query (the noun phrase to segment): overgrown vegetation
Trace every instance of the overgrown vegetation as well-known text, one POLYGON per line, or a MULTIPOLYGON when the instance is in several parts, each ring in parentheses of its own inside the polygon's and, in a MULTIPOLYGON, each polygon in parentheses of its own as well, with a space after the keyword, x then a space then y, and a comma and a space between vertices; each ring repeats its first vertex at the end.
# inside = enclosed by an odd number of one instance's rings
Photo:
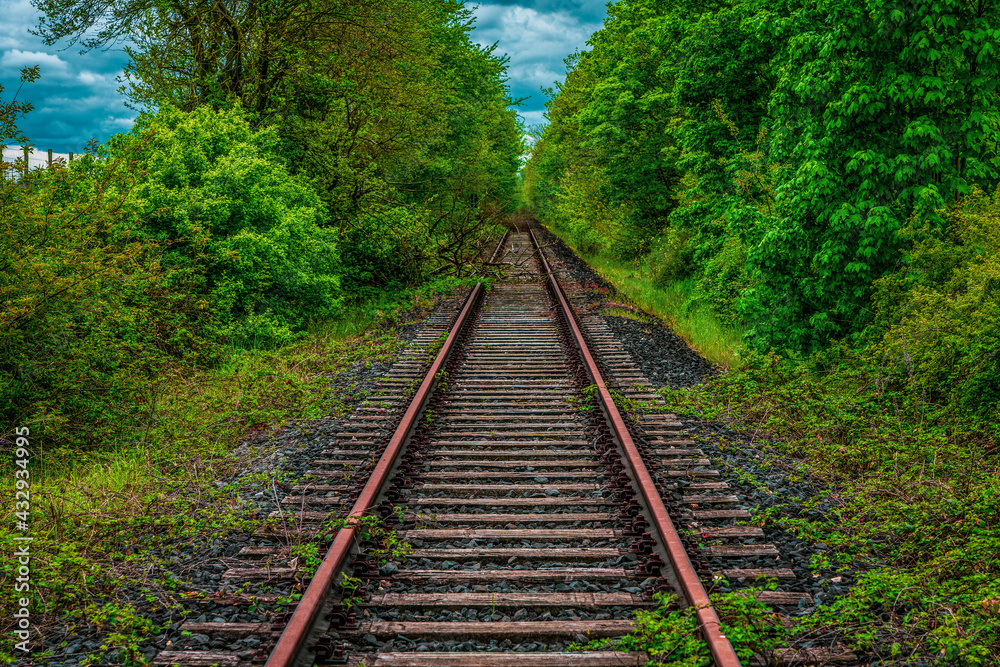
MULTIPOLYGON (((154 607, 172 608, 184 583, 165 574, 177 568, 169 556, 184 557, 183 545, 210 541, 229 531, 254 531, 265 522, 245 496, 249 477, 220 488, 215 482, 237 471, 258 452, 254 445, 234 456, 234 447, 254 434, 267 435, 273 426, 299 420, 307 431, 310 419, 341 416, 365 394, 359 386, 330 387, 330 378, 354 363, 370 364, 394 358, 402 344, 393 331, 371 326, 403 307, 427 308, 432 285, 404 300, 379 304, 378 308, 351 308, 344 319, 315 328, 305 340, 275 349, 230 348, 217 366, 189 374, 171 370, 156 378, 148 415, 137 431, 85 450, 32 437, 32 577, 44 594, 33 603, 33 626, 52 637, 61 623, 101 625, 93 600, 106 599, 113 608, 113 627, 133 644, 150 634, 137 626, 131 631, 125 619, 142 617, 134 600, 120 591, 147 590, 154 607)), ((0 544, 15 550, 13 518, 8 513, 0 544)), ((265 489, 285 482, 280 473, 257 480, 265 489)), ((109 636, 109 648, 91 653, 99 656, 126 646, 109 636)), ((6 608, 14 608, 13 587, 8 587, 0 602, 6 608)), ((457 284, 452 279, 436 287, 446 290, 457 284)), ((302 557, 302 568, 305 573, 309 558, 302 557)), ((5 645, 8 657, 19 657, 5 645)), ((141 664, 140 653, 130 655, 141 664)), ((32 657, 44 661, 38 650, 32 657)), ((14 507, 8 490, 8 507, 14 507)))
POLYGON ((614 286, 619 294, 614 298, 627 300, 622 309, 612 306, 603 314, 623 316, 646 321, 646 317, 633 311, 641 309, 663 320, 703 356, 723 369, 739 366, 739 356, 744 347, 742 341, 742 328, 735 324, 729 323, 710 308, 692 297, 697 288, 691 279, 661 285, 651 279, 655 274, 655 261, 629 262, 604 254, 585 255, 589 265, 614 286))
POLYGON ((747 2, 667 5, 649 0, 627 0, 611 5, 604 27, 590 39, 591 50, 569 58, 566 82, 550 93, 548 126, 539 133, 523 177, 526 198, 538 216, 646 308, 658 290, 685 296, 667 306, 672 321, 703 309, 744 335, 739 366, 701 388, 669 393, 676 409, 733 424, 754 437, 768 436, 778 449, 833 485, 843 510, 805 522, 777 513, 762 517, 829 546, 838 568, 852 563, 866 570, 848 597, 820 610, 810 622, 842 636, 876 662, 929 660, 946 665, 995 664, 1000 658, 999 565, 996 558, 1000 536, 1000 427, 1000 273, 1000 189, 1000 102, 997 85, 1000 9, 995 2, 868 3, 747 2))
POLYGON ((849 597, 841 598, 806 620, 805 629, 838 633, 874 660, 914 660, 927 657, 945 665, 989 665, 1000 659, 1000 597, 996 554, 1000 543, 1000 470, 995 423, 978 424, 962 409, 928 401, 915 378, 909 387, 892 389, 885 367, 862 352, 839 346, 806 361, 790 361, 774 355, 749 355, 740 369, 718 378, 706 387, 668 392, 673 411, 728 423, 755 437, 766 437, 776 453, 800 461, 808 471, 831 484, 837 500, 828 511, 809 510, 808 518, 790 508, 776 507, 758 518, 761 524, 781 527, 804 539, 828 545, 830 566, 843 571, 861 568, 849 597))
POLYGON ((936 2, 910 6, 875 0, 862 6, 837 0, 822 4, 746 2, 666 5, 652 0, 627 0, 611 5, 605 25, 590 39, 591 50, 569 58, 567 80, 550 93, 547 127, 538 136, 523 177, 526 197, 537 213, 585 253, 604 252, 624 261, 643 257, 655 263, 657 281, 695 280, 696 298, 710 305, 722 318, 745 325, 752 349, 809 352, 824 348, 830 339, 860 336, 875 320, 871 304, 877 280, 900 269, 902 256, 922 237, 899 233, 914 216, 927 234, 949 230, 947 208, 961 205, 976 187, 991 194, 1000 177, 997 137, 1000 120, 996 79, 1000 66, 992 55, 1000 44, 1000 13, 995 3, 936 2))
MULTIPOLYGON (((294 2, 268 9, 215 2, 206 15, 195 4, 151 9, 129 1, 99 5, 59 0, 37 3, 46 15, 40 31, 49 39, 84 35, 88 49, 145 30, 131 48, 130 99, 159 109, 141 116, 133 128, 70 165, 37 171, 2 183, 3 264, 0 292, 5 307, 0 316, 0 412, 6 433, 16 424, 33 424, 44 440, 80 447, 99 446, 139 428, 149 410, 151 380, 167 372, 214 367, 233 346, 271 348, 301 340, 312 325, 340 318, 343 306, 416 286, 435 276, 467 275, 485 241, 500 234, 496 224, 511 207, 521 141, 504 82, 505 62, 470 41, 471 14, 459 4, 446 2, 344 3, 315 14, 294 2), (184 29, 196 13, 205 32, 184 29), (290 31, 289 17, 313 23, 290 31), (177 62, 199 64, 181 77, 177 62), (229 30, 233 20, 242 22, 242 32, 229 30)), ((6 111, 4 142, 17 137, 16 118, 31 108, 12 105, 6 111)))
MULTIPOLYGON (((30 427, 33 553, 32 627, 51 630, 58 616, 66 623, 117 623, 124 634, 110 638, 122 662, 143 662, 135 647, 136 609, 123 597, 107 609, 91 609, 87 602, 136 585, 150 552, 168 540, 242 527, 248 519, 236 492, 208 486, 234 464, 227 453, 252 431, 340 412, 356 392, 330 389, 329 379, 354 360, 374 361, 399 349, 396 337, 370 326, 475 278, 479 254, 512 209, 523 139, 507 90, 505 60, 472 42, 472 14, 462 3, 445 0, 237 3, 35 0, 44 17, 38 31, 46 40, 77 39, 86 49, 127 42, 126 93, 141 114, 133 127, 71 163, 26 173, 20 164, 0 184, 0 443, 14 443, 14 427, 30 427)), ((0 107, 0 143, 30 144, 16 126, 32 104, 13 100, 0 107)), ((14 99, 24 99, 40 69, 28 68, 14 99)), ((6 517, 0 542, 12 549, 14 521, 6 517)), ((14 608, 12 585, 2 595, 3 609, 14 608)), ((151 579, 149 595, 162 595, 164 583, 151 579)))
MULTIPOLYGON (((709 667, 713 662, 707 646, 698 631, 699 622, 696 616, 696 607, 678 607, 676 595, 658 593, 654 596, 657 607, 635 612, 634 629, 624 637, 595 640, 585 645, 571 644, 566 650, 597 649, 646 652, 650 656, 649 666, 689 667, 709 667)), ((783 624, 780 618, 774 615, 766 604, 756 599, 755 594, 763 589, 757 586, 737 593, 711 594, 712 605, 720 619, 722 631, 730 641, 743 664, 751 664, 756 656, 770 662, 775 659, 775 649, 781 649, 793 633, 792 628, 783 624)))

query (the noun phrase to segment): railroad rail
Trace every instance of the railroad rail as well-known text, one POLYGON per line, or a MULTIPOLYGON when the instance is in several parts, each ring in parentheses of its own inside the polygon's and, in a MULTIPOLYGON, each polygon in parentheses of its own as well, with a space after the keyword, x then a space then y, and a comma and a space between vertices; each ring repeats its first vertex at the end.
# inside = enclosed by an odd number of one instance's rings
MULTIPOLYGON (((275 541, 242 549, 240 557, 258 561, 249 567, 233 567, 223 576, 233 580, 294 581, 298 570, 284 542, 322 534, 331 517, 341 518, 326 555, 298 603, 264 621, 183 624, 187 632, 266 638, 253 658, 224 651, 163 651, 154 664, 290 667, 294 665, 341 664, 388 667, 565 666, 643 665, 648 655, 615 651, 563 651, 570 643, 627 634, 634 609, 649 607, 654 591, 677 592, 684 603, 695 607, 701 633, 718 667, 740 665, 698 576, 712 576, 700 554, 691 562, 691 541, 677 533, 664 500, 683 485, 686 502, 713 508, 684 511, 685 520, 730 520, 749 516, 745 510, 714 509, 732 502, 702 453, 680 435, 673 415, 654 415, 637 424, 618 410, 610 388, 635 379, 634 367, 617 353, 598 320, 577 315, 532 231, 505 236, 490 261, 505 255, 515 258, 510 279, 489 290, 477 283, 462 303, 438 312, 384 382, 379 394, 367 400, 310 471, 313 481, 295 486, 272 514, 280 523, 257 534, 275 541), (372 554, 386 554, 386 534, 370 529, 373 515, 413 550, 404 558, 378 561, 372 554)), ((759 527, 703 528, 721 538, 763 537, 759 527)), ((787 577, 787 569, 728 570, 725 575, 787 577)), ((777 553, 771 544, 731 547, 733 555, 777 553)), ((649 388, 636 385, 631 395, 652 398, 649 388)), ((781 605, 802 598, 777 592, 781 605)), ((248 604, 235 595, 231 604, 248 604)))

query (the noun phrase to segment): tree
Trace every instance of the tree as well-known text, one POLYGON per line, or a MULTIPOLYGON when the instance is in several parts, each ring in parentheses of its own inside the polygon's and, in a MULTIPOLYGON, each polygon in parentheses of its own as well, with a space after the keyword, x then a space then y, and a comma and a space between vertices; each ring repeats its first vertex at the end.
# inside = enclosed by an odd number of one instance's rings
POLYGON ((770 107, 773 120, 772 147, 776 158, 794 166, 776 191, 781 215, 754 236, 749 261, 758 283, 743 305, 759 346, 808 350, 823 346, 828 339, 860 331, 870 319, 871 284, 901 263, 904 242, 897 233, 911 213, 944 225, 936 211, 968 194, 973 186, 988 188, 996 183, 1000 164, 995 136, 1000 123, 997 87, 1000 76, 1000 11, 993 0, 972 3, 956 0, 902 4, 888 0, 870 0, 862 6, 845 1, 801 13, 772 27, 794 30, 770 107))
POLYGON ((871 285, 899 265, 909 241, 898 236, 904 221, 913 214, 937 227, 948 224, 939 210, 958 204, 975 186, 989 191, 1000 179, 998 86, 1000 82, 1000 12, 996 0, 915 2, 830 0, 812 5, 799 0, 665 3, 652 0, 625 0, 611 7, 604 27, 590 39, 594 50, 581 57, 549 109, 559 111, 536 146, 528 174, 546 181, 530 185, 534 192, 569 203, 583 201, 580 174, 603 188, 603 198, 617 208, 622 224, 604 234, 601 206, 588 203, 570 225, 576 238, 589 238, 582 226, 596 231, 600 244, 627 258, 653 250, 664 277, 697 279, 696 295, 732 317, 734 300, 756 348, 808 351, 825 346, 829 340, 860 333, 870 321, 871 285), (581 157, 580 146, 591 150, 574 173, 566 156, 581 157))
POLYGON ((425 262, 435 255, 421 252, 422 239, 439 244, 438 259, 453 269, 478 252, 474 242, 489 225, 485 211, 506 212, 514 198, 515 177, 522 148, 519 128, 505 84, 506 61, 469 39, 474 19, 463 3, 450 0, 335 0, 319 3, 303 0, 251 3, 228 0, 32 0, 45 13, 38 30, 49 43, 65 37, 80 40, 85 49, 128 38, 127 93, 136 105, 192 112, 208 104, 217 110, 246 109, 253 124, 275 127, 289 174, 314 186, 324 203, 322 225, 332 227, 342 240, 365 244, 368 235, 351 232, 356 227, 393 237, 342 255, 363 265, 343 268, 372 276, 422 277, 425 262), (398 266, 368 270, 374 257, 392 257, 398 266), (382 252, 382 247, 409 248, 409 256, 382 252))
POLYGON ((224 331, 235 339, 270 344, 287 342, 311 320, 335 317, 340 305, 339 257, 336 231, 323 225, 324 213, 321 199, 307 182, 292 177, 275 151, 277 141, 273 128, 254 130, 241 109, 217 112, 206 106, 188 114, 166 106, 154 115, 142 115, 130 133, 114 136, 105 149, 110 157, 130 156, 144 175, 128 195, 129 208, 142 223, 141 234, 166 248, 163 262, 204 278, 205 288, 196 296, 216 306, 224 331))
POLYGON ((279 109, 286 82, 303 71, 314 57, 322 57, 328 49, 356 48, 360 45, 342 42, 346 27, 363 41, 362 48, 391 52, 393 44, 404 42, 398 30, 406 23, 396 18, 411 12, 415 3, 378 0, 369 2, 296 0, 273 0, 266 2, 247 2, 240 0, 31 0, 42 15, 37 33, 50 45, 66 37, 88 50, 123 41, 132 42, 124 47, 131 60, 125 72, 129 97, 137 104, 151 106, 167 103, 186 111, 204 103, 224 108, 237 103, 263 117, 279 109))
MULTIPOLYGON (((20 69, 20 80, 21 84, 10 102, 0 103, 0 144, 5 148, 8 142, 27 143, 28 139, 17 127, 18 119, 30 112, 33 108, 32 104, 25 100, 18 102, 17 97, 24 84, 36 81, 40 76, 40 67, 36 66, 20 69)), ((4 89, 0 84, 0 94, 4 89)))

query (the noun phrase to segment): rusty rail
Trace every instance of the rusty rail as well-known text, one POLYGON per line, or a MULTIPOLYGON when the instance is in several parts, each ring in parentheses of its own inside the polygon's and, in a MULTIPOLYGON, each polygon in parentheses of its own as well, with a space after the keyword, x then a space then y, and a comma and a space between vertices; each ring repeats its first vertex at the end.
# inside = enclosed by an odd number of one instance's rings
MULTIPOLYGON (((342 569, 353 545, 360 518, 370 511, 389 477, 435 386, 437 373, 444 367, 461 330, 469 319, 484 290, 481 281, 473 288, 442 347, 426 375, 363 490, 349 513, 346 526, 340 529, 327 554, 304 594, 266 663, 266 667, 291 667, 296 663, 310 631, 323 607, 339 573, 342 569)), ((505 231, 491 257, 491 263, 498 256, 508 235, 505 231)))
POLYGON ((650 513, 653 524, 664 542, 664 546, 688 603, 696 608, 696 614, 702 634, 708 644, 716 667, 739 667, 740 661, 727 637, 722 632, 719 619, 678 535, 666 508, 617 408, 588 346, 560 284, 556 279, 532 230, 528 228, 529 233, 540 258, 544 273, 548 278, 590 376, 597 389, 602 408, 612 429, 622 448, 636 483, 650 513))
POLYGON ((501 237, 499 242, 491 256, 488 263, 492 264, 496 261, 505 245, 505 243, 509 235, 509 230, 506 230, 501 237))

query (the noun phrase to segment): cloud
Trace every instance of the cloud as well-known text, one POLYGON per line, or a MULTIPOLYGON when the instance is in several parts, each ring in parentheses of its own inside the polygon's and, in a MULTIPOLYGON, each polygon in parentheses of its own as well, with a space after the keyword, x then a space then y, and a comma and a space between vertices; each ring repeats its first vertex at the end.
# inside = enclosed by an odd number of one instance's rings
POLYGON ((114 133, 129 129, 134 114, 126 107, 116 81, 128 59, 120 49, 109 49, 79 53, 79 45, 69 47, 67 42, 46 46, 40 38, 30 33, 38 26, 39 13, 31 5, 29 0, 0 0, 0 14, 4 23, 4 30, 0 40, 0 83, 3 87, 2 99, 9 102, 20 84, 20 68, 39 65, 41 77, 38 81, 21 87, 17 100, 31 102, 35 108, 18 122, 18 126, 39 150, 53 149, 58 153, 81 153, 86 142, 93 136, 104 142, 114 133))
POLYGON ((104 83, 108 82, 109 78, 107 75, 102 75, 87 71, 81 71, 76 77, 79 82, 85 85, 92 85, 99 82, 104 83))
MULTIPOLYGON (((20 67, 41 66, 41 79, 22 88, 17 99, 31 101, 36 109, 19 121, 19 126, 37 147, 62 152, 81 152, 85 143, 93 136, 104 142, 114 133, 129 129, 135 116, 118 90, 118 78, 128 59, 120 49, 98 50, 78 54, 79 46, 70 47, 65 43, 48 46, 30 32, 38 26, 39 14, 28 0, 0 0, 0 19, 5 24, 0 39, 0 82, 4 87, 3 100, 8 102, 17 88, 20 67)), ((578 49, 585 49, 588 37, 600 27, 605 15, 605 0, 524 0, 518 1, 494 0, 473 9, 477 22, 471 39, 484 46, 498 42, 498 52, 509 54, 509 84, 514 99, 528 97, 518 110, 527 126, 543 123, 544 97, 539 90, 563 79, 565 72, 563 59, 578 49)))
POLYGON ((519 111, 519 114, 522 118, 524 126, 527 129, 544 124, 547 122, 544 116, 544 111, 539 110, 537 111, 519 111))
POLYGON ((0 49, 6 50, 24 45, 23 36, 29 36, 29 30, 37 24, 37 12, 31 5, 29 0, 0 0, 0 11, 4 25, 4 29, 0 34, 0 49))
POLYGON ((68 67, 67 62, 57 55, 39 51, 40 52, 23 51, 15 48, 5 52, 0 59, 0 69, 31 67, 39 64, 41 71, 49 72, 54 71, 58 74, 65 74, 68 67))
POLYGON ((578 50, 585 49, 587 40, 602 24, 605 14, 604 1, 571 2, 562 0, 541 0, 537 2, 497 2, 479 5, 474 11, 477 27, 470 37, 483 47, 498 43, 497 52, 507 54, 509 58, 508 73, 512 98, 527 98, 518 109, 527 126, 546 122, 542 116, 545 99, 539 89, 543 87, 548 88, 565 77, 565 58, 578 50))
POLYGON ((111 132, 115 132, 126 131, 131 128, 135 120, 134 116, 119 117, 109 116, 100 122, 101 127, 111 132))
POLYGON ((494 0, 484 6, 515 7, 529 8, 543 14, 561 13, 577 17, 583 22, 601 22, 605 16, 607 0, 537 0, 533 1, 519 0, 494 0))

